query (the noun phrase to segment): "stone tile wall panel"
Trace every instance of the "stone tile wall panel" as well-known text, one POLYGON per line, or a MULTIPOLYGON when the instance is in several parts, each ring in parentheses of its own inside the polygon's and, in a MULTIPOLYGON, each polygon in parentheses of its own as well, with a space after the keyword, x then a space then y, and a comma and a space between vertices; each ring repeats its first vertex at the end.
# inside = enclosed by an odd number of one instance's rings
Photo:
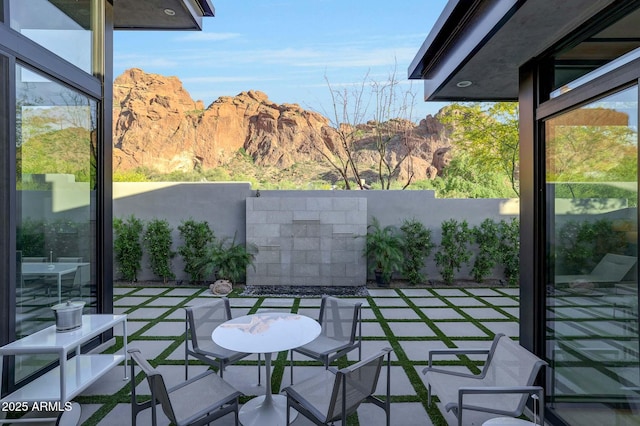
POLYGON ((367 221, 366 198, 309 198, 271 197, 263 199, 255 198, 247 200, 246 209, 247 224, 246 229, 246 241, 258 246, 255 271, 249 270, 247 276, 247 284, 252 285, 344 286, 354 286, 365 285, 367 276, 366 262, 363 256, 364 238, 356 238, 367 233, 367 221), (277 204, 281 210, 273 210, 277 204))

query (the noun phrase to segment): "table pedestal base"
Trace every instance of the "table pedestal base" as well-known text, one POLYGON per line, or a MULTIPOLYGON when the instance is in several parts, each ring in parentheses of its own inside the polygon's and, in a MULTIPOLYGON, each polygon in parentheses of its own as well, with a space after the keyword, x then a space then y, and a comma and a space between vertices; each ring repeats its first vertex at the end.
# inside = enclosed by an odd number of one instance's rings
MULTIPOLYGON (((244 426, 286 426, 286 396, 280 395, 272 395, 269 399, 264 396, 259 396, 249 401, 242 406, 239 412, 239 417, 240 423, 244 426)), ((290 416, 290 421, 294 420, 298 414, 295 409, 291 409, 290 416)))

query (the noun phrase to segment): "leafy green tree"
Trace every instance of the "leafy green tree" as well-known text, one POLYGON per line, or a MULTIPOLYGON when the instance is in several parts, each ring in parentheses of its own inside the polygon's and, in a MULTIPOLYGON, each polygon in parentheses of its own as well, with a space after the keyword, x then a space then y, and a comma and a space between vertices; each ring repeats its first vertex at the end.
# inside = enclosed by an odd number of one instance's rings
POLYGON ((592 109, 580 109, 554 119, 550 120, 547 132, 547 180, 554 182, 569 182, 636 181, 637 167, 637 134, 628 124, 628 114, 605 108, 596 108, 592 109))
POLYGON ((506 177, 515 195, 519 195, 519 155, 518 110, 517 103, 503 102, 495 103, 474 103, 462 104, 456 103, 444 108, 439 115, 440 121, 449 126, 451 131, 451 139, 454 146, 454 157, 463 151, 469 154, 469 164, 474 170, 484 175, 498 171, 506 177))
POLYGON ((451 161, 449 165, 444 169, 442 177, 437 177, 431 180, 425 180, 417 181, 412 184, 412 189, 430 189, 435 191, 438 198, 508 198, 513 197, 513 191, 506 182, 506 178, 497 171, 483 173, 475 169, 470 163, 470 156, 464 152, 459 152, 451 161))

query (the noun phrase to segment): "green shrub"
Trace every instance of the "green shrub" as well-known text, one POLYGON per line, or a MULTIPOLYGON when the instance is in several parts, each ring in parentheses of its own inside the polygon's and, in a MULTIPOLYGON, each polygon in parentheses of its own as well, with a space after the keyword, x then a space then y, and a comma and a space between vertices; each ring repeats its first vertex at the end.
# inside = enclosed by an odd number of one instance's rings
POLYGON ((227 279, 233 283, 237 283, 245 277, 247 267, 253 264, 257 248, 254 244, 248 246, 237 244, 234 236, 233 240, 225 238, 216 241, 207 248, 207 252, 206 261, 203 267, 205 278, 214 274, 217 279, 227 279))
POLYGON ((130 170, 126 171, 113 171, 113 182, 148 182, 149 180, 147 176, 144 172, 136 170, 130 170))
POLYGON ((490 275, 493 269, 499 261, 501 261, 499 248, 500 242, 499 226, 492 219, 486 218, 480 225, 473 228, 472 231, 473 240, 477 245, 478 250, 475 259, 471 272, 473 277, 476 282, 481 283, 490 275))
POLYGON ((625 254, 627 244, 624 231, 614 229, 613 222, 605 219, 595 221, 569 221, 558 231, 556 247, 556 273, 568 275, 575 274, 588 274, 606 253, 625 254))
POLYGON ((131 215, 126 221, 118 218, 114 219, 114 231, 115 235, 114 242, 114 255, 123 279, 132 282, 137 281, 137 272, 141 269, 142 249, 140 240, 143 229, 143 222, 131 215))
POLYGON ((190 281, 194 283, 203 281, 204 272, 203 268, 206 262, 208 252, 207 252, 209 244, 213 242, 215 237, 213 232, 206 221, 199 222, 191 219, 182 222, 178 229, 184 243, 178 248, 178 252, 184 261, 184 270, 190 277, 190 281))
POLYGON ((503 220, 498 224, 500 239, 499 247, 500 259, 504 269, 504 274, 508 284, 512 286, 518 285, 519 279, 519 264, 520 242, 520 226, 518 218, 514 218, 508 222, 503 220))
POLYGON ((172 243, 171 228, 167 220, 153 219, 147 223, 143 238, 143 242, 149 256, 150 267, 155 275, 163 279, 164 283, 169 279, 175 278, 175 274, 171 270, 171 259, 176 255, 171 249, 172 243))
POLYGON ((415 285, 426 281, 426 276, 420 272, 424 266, 426 258, 430 255, 435 245, 431 240, 431 230, 427 229, 422 223, 414 219, 404 221, 400 228, 403 236, 403 245, 404 257, 401 270, 404 277, 406 277, 411 285, 415 285))
POLYGON ((17 245, 17 249, 22 251, 22 257, 41 256, 45 256, 45 222, 41 220, 34 220, 27 217, 17 228, 17 233, 16 237, 17 245))
POLYGON ((435 255, 435 261, 441 275, 445 283, 449 285, 453 283, 455 277, 455 273, 459 271, 464 264, 468 262, 472 255, 469 245, 470 233, 466 220, 459 222, 454 219, 442 222, 442 236, 441 243, 435 255))

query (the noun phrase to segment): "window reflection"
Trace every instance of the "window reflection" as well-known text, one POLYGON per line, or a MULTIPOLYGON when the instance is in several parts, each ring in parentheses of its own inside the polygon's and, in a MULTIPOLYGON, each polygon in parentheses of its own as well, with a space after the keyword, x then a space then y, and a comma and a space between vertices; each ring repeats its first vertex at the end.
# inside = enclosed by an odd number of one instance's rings
MULTIPOLYGON (((83 313, 96 313, 95 268, 95 209, 97 102, 38 74, 36 82, 32 77, 35 73, 21 66, 16 67, 16 145, 17 219, 16 240, 19 263, 19 279, 16 291, 16 337, 19 338, 54 324, 54 317, 50 306, 69 299, 84 300, 87 304, 83 313)), ((16 357, 16 382, 52 361, 49 357, 16 357)))
POLYGON ((631 408, 640 401, 640 395, 632 389, 640 389, 638 322, 637 224, 638 180, 637 87, 633 87, 548 120, 545 124, 547 203, 549 207, 547 218, 547 260, 549 264, 547 282, 547 356, 549 360, 547 391, 552 409, 572 424, 635 424, 631 408), (588 411, 590 418, 580 417, 588 411))
POLYGON ((91 6, 100 3, 92 0, 76 0, 72 2, 51 0, 10 0, 9 5, 10 27, 71 63, 89 73, 96 71, 92 69, 93 45, 93 39, 95 28, 92 28, 92 15, 96 8, 91 6))
POLYGON ((636 58, 640 47, 640 28, 637 24, 640 17, 640 7, 623 15, 620 19, 581 41, 556 54, 554 58, 554 78, 553 91, 549 96, 553 98, 583 85, 613 69, 636 58))

